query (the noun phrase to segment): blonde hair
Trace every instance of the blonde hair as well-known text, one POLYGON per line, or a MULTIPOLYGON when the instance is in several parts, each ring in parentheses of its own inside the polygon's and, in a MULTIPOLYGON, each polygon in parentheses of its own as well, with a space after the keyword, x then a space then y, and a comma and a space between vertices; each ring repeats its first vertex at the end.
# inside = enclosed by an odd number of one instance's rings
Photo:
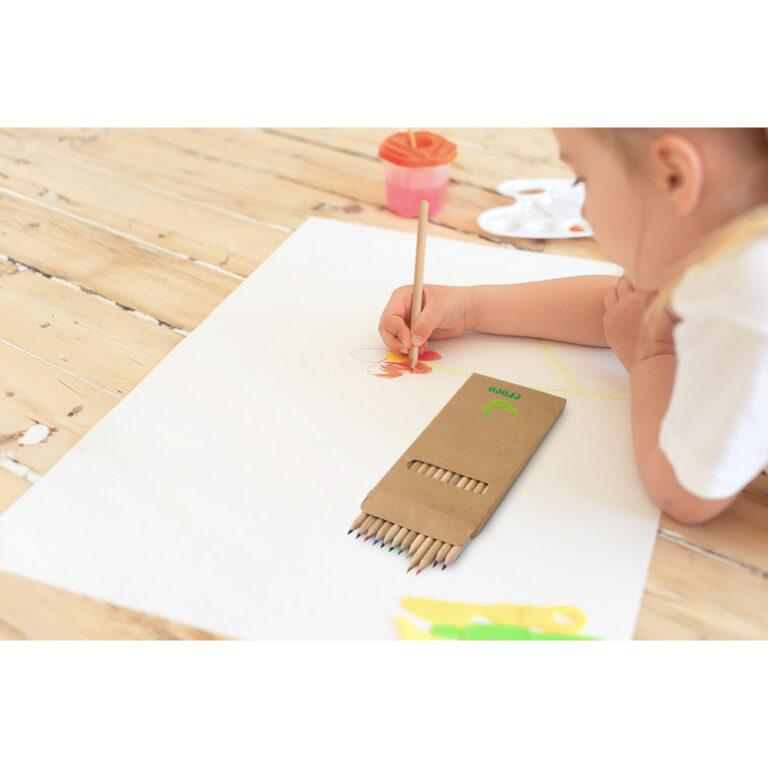
MULTIPOLYGON (((768 204, 757 206, 704 236, 700 244, 676 265, 675 272, 658 291, 657 296, 649 308, 646 317, 650 321, 662 310, 668 308, 674 291, 689 268, 695 265, 705 265, 734 252, 743 244, 768 231, 768 204)), ((675 129, 639 128, 623 128, 619 129, 593 129, 602 139, 611 143, 618 150, 627 168, 636 168, 638 153, 629 145, 633 135, 654 133, 658 134, 675 129)), ((765 153, 768 159, 768 128, 702 128, 689 130, 705 131, 750 145, 752 150, 765 153)))

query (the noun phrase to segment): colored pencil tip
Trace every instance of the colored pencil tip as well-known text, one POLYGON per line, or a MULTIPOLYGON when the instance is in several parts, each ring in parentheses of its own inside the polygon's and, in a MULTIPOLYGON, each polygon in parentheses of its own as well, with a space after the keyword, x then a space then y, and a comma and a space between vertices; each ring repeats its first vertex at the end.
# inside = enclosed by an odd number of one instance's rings
POLYGON ((387 551, 391 552, 394 548, 394 546, 390 546, 389 550, 387 551))
POLYGON ((443 565, 442 568, 442 570, 445 570, 447 566, 445 565, 443 565))
POLYGON ((361 533, 359 533, 356 535, 356 539, 360 537, 361 535, 361 533))
POLYGON ((349 529, 348 534, 348 535, 351 534, 351 533, 353 530, 354 529, 349 529))

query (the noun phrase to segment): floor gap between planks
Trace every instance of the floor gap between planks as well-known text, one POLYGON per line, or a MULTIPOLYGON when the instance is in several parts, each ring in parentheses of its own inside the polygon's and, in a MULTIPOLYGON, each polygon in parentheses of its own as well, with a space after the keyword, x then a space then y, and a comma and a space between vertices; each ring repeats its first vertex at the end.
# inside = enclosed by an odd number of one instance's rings
POLYGON ((763 579, 768 579, 768 572, 754 566, 749 565, 738 560, 701 545, 692 542, 680 534, 666 529, 660 528, 658 532, 659 537, 702 555, 740 570, 763 579))
POLYGON ((206 261, 192 257, 179 251, 155 244, 93 220, 73 213, 68 210, 20 193, 5 187, 0 186, 0 194, 4 194, 50 211, 54 213, 129 241, 143 249, 157 252, 199 265, 211 270, 225 274, 240 281, 244 280, 243 276, 206 261))
POLYGON ((181 193, 134 178, 117 172, 93 162, 71 157, 27 142, 21 142, 20 147, 40 155, 46 155, 61 161, 98 173, 118 179, 125 183, 176 199, 192 203, 240 220, 283 232, 292 233, 293 228, 264 221, 230 209, 200 200, 190 198, 181 193))
POLYGON ((187 336, 189 332, 152 316, 135 308, 128 306, 66 278, 47 272, 36 267, 11 258, 0 253, 0 260, 13 265, 18 271, 29 271, 51 281, 70 289, 84 294, 109 305, 118 310, 127 312, 146 322, 166 328, 182 336, 187 336))

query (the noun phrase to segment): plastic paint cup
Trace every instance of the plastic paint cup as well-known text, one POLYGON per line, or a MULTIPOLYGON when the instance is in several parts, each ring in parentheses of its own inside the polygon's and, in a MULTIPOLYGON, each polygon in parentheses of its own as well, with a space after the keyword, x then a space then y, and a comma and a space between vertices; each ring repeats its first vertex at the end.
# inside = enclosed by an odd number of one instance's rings
POLYGON ((438 134, 419 130, 415 134, 416 146, 412 146, 408 132, 399 132, 390 136, 379 146, 379 157, 384 161, 385 169, 387 206, 390 211, 405 217, 418 218, 420 200, 429 201, 430 218, 438 213, 445 203, 450 172, 450 165, 456 156, 457 150, 454 144, 438 134))

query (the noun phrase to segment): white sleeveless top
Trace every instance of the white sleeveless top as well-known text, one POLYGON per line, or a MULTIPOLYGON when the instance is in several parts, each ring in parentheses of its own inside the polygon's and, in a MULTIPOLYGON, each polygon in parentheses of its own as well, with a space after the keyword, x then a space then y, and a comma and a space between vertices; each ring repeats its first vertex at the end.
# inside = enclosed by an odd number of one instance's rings
POLYGON ((679 483, 692 494, 705 499, 725 498, 739 491, 763 470, 768 469, 768 206, 760 206, 719 231, 720 249, 708 262, 690 266, 673 292, 670 307, 679 319, 673 330, 677 364, 671 400, 661 425, 660 447, 672 466, 679 483))

